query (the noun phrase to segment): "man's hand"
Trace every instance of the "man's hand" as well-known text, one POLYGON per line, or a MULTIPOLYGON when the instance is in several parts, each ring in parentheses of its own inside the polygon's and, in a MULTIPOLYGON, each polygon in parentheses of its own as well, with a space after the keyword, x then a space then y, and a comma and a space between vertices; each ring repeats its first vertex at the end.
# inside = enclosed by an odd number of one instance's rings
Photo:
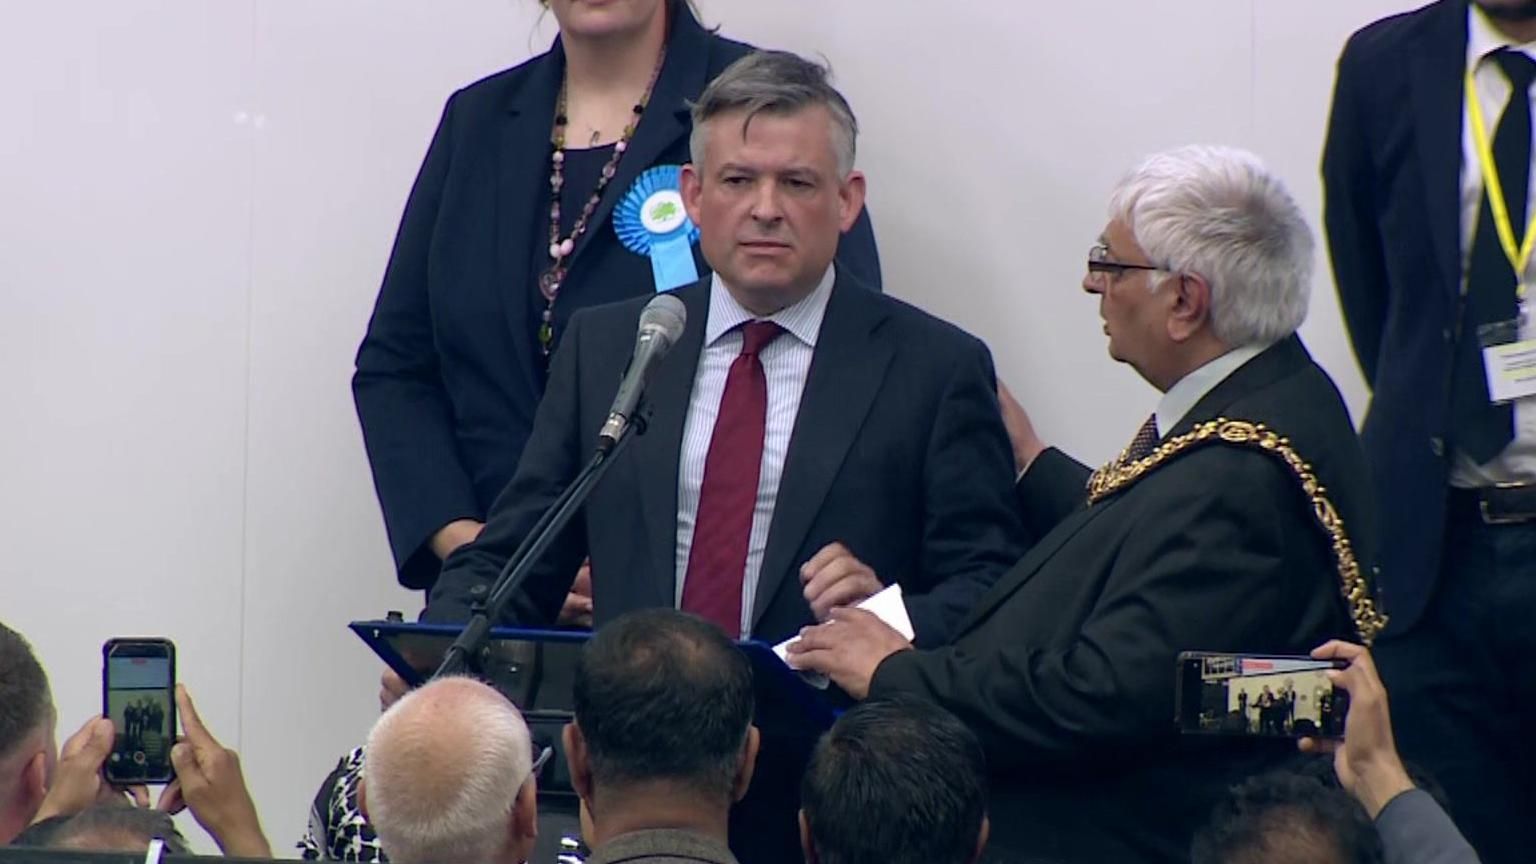
POLYGON ((484 526, 482 522, 472 519, 459 519, 445 525, 434 534, 430 543, 431 549, 439 559, 446 559, 452 552, 476 539, 484 526))
POLYGON ((386 666, 381 676, 380 681, 379 701, 381 713, 388 710, 392 705, 409 692, 410 687, 404 680, 393 668, 386 666))
POLYGON ((873 570, 858 559, 841 543, 834 542, 824 547, 801 567, 800 574, 804 595, 818 621, 826 621, 834 608, 854 605, 877 593, 885 587, 873 570))
POLYGON ((190 809, 197 822, 212 836, 227 857, 271 858, 271 851, 244 780, 237 753, 221 745, 205 728, 185 688, 179 684, 176 689, 176 699, 184 735, 171 749, 171 760, 178 776, 163 792, 156 807, 174 814, 184 808, 190 809))
POLYGON ((1366 648, 1334 639, 1311 652, 1315 659, 1346 659, 1350 665, 1342 670, 1330 670, 1327 674, 1336 687, 1349 693, 1349 704, 1342 743, 1307 738, 1299 742, 1301 749, 1311 752, 1333 752, 1335 769, 1341 784, 1362 803, 1373 821, 1390 800, 1413 786, 1396 749, 1391 727, 1387 694, 1366 648))
POLYGON ((829 622, 803 629, 799 639, 788 646, 789 665, 793 668, 819 672, 826 675, 855 699, 867 698, 872 678, 880 663, 892 654, 912 648, 911 644, 899 633, 868 611, 854 608, 837 608, 832 611, 829 622))
POLYGON ((1003 418, 1015 459, 1016 472, 1023 473, 1047 446, 1038 436, 1027 413, 1000 378, 997 383, 999 401, 1003 418))
POLYGON ((566 598, 557 620, 558 625, 591 628, 593 624, 593 603, 591 581, 591 565, 589 559, 581 565, 571 589, 566 598))
POLYGON ((148 806, 148 792, 144 786, 133 786, 122 789, 115 788, 105 782, 102 769, 115 744, 115 729, 110 719, 98 716, 88 721, 64 743, 49 789, 33 821, 77 813, 99 803, 119 799, 126 794, 138 806, 148 806))

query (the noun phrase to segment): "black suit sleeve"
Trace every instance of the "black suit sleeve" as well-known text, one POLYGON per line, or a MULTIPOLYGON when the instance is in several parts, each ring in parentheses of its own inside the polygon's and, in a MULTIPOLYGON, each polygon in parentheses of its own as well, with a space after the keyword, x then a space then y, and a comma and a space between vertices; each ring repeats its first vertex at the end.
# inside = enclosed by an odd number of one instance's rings
POLYGON ((840 237, 835 263, 839 271, 850 274, 865 287, 878 292, 883 291, 879 254, 867 206, 861 212, 856 222, 851 229, 840 237))
MULTIPOLYGON (((953 712, 979 734, 990 757, 1006 767, 1048 760, 1166 732, 1174 715, 1175 657, 1182 650, 1231 650, 1235 640, 1272 632, 1291 608, 1280 601, 1289 573, 1284 549, 1312 528, 1298 521, 1295 484, 1263 455, 1222 453, 1214 447, 1182 457, 1183 485, 1164 483, 1154 501, 1114 516, 1129 519, 1120 548, 1105 559, 1101 550, 1085 550, 1082 567, 1087 570, 1094 560, 1113 562, 1094 608, 1071 641, 1046 646, 1029 626, 1050 612, 1003 604, 987 621, 992 638, 970 633, 958 646, 893 654, 878 667, 872 683, 870 697, 905 691, 935 701, 953 712), (1218 490, 1196 479, 1222 477, 1218 490)), ((1043 567, 1075 567, 1069 544, 1043 567)))
MULTIPOLYGON (((580 312, 573 316, 551 362, 549 385, 537 411, 531 435, 513 478, 494 503, 481 536, 448 557, 420 620, 437 623, 466 621, 471 603, 485 600, 502 568, 547 509, 580 472, 584 458, 580 425, 579 370, 584 315, 580 312)), ((502 622, 530 626, 553 625, 587 550, 584 524, 579 514, 559 535, 529 575, 502 622)))
POLYGON ((928 582, 923 593, 906 599, 919 646, 943 644, 976 601, 1021 554, 1023 529, 1011 490, 1013 458, 996 395, 995 377, 989 351, 977 341, 973 350, 957 362, 930 432, 923 472, 925 518, 922 568, 928 582))
POLYGON ((1026 526, 1032 538, 1037 539, 1048 533, 1056 524, 1086 502, 1086 485, 1091 472, 1088 468, 1056 448, 1049 448, 1038 455, 1016 483, 1015 489, 1026 526))
POLYGON ((1352 42, 1341 55, 1323 157, 1324 221, 1339 298, 1355 353, 1367 383, 1373 387, 1388 309, 1388 280, 1385 252, 1377 222, 1373 161, 1366 133, 1368 125, 1360 89, 1368 79, 1367 70, 1358 68, 1352 42))
POLYGON ((433 334, 428 287, 429 251, 451 157, 455 102, 450 98, 409 197, 371 320, 357 355, 352 389, 400 583, 410 587, 426 587, 441 565, 430 547, 430 538, 445 525, 459 518, 484 518, 472 482, 460 460, 454 428, 454 412, 442 380, 433 334))

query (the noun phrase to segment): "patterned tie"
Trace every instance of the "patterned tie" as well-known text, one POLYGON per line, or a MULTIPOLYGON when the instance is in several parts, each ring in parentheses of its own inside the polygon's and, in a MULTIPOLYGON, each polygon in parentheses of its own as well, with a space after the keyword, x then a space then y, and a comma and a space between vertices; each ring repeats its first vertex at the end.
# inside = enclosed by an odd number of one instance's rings
POLYGON ((760 474, 767 412, 766 376, 758 354, 784 331, 772 321, 754 321, 742 325, 743 348, 730 367, 705 462, 698 512, 685 575, 682 609, 714 622, 733 638, 740 636, 744 574, 760 474))
MULTIPOLYGON (((1453 364, 1452 393, 1452 438, 1455 445, 1479 463, 1491 460, 1513 439, 1513 415, 1511 405, 1490 403, 1478 334, 1479 326, 1512 319, 1517 315, 1516 277, 1496 235, 1491 209, 1485 192, 1470 252, 1464 312, 1453 364)), ((1522 52, 1502 49, 1490 55, 1512 84, 1511 96, 1497 126, 1492 145, 1496 170, 1500 178, 1517 244, 1524 238, 1532 151, 1530 88, 1536 77, 1536 62, 1522 52)))
POLYGON ((1135 462, 1152 454, 1161 437, 1158 430, 1155 413, 1148 417, 1138 430, 1131 442, 1127 448, 1125 460, 1127 464, 1135 462))

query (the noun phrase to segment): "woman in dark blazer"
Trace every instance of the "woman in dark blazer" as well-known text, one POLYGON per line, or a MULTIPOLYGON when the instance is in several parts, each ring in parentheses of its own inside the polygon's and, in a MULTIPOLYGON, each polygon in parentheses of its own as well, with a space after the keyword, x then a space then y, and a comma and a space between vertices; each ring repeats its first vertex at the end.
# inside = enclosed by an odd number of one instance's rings
MULTIPOLYGON (((475 537, 491 504, 515 472, 544 389, 547 361, 574 310, 658 290, 651 260, 627 247, 614 228, 614 210, 649 169, 688 162, 689 104, 722 69, 753 49, 704 29, 684 0, 623 0, 602 4, 554 0, 548 3, 562 31, 548 52, 456 92, 448 102, 407 204, 370 324, 357 356, 353 392, 401 584, 418 590, 431 587, 448 552, 475 537)), ((878 256, 867 216, 843 240, 837 265, 872 288, 880 287, 878 256)), ((694 246, 694 266, 700 275, 708 269, 694 246)))

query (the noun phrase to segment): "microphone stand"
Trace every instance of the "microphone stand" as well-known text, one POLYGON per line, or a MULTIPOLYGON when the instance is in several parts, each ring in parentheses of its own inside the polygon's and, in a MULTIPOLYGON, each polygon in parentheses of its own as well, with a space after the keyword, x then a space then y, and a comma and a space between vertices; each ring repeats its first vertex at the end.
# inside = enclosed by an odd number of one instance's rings
POLYGON ((478 660, 492 627, 549 546, 577 512, 608 468, 634 434, 644 434, 646 425, 645 413, 637 410, 634 417, 619 431, 617 440, 609 446, 606 438, 585 467, 545 512, 504 566, 487 598, 472 605, 470 619, 448 650, 432 678, 463 673, 478 664, 478 660))

